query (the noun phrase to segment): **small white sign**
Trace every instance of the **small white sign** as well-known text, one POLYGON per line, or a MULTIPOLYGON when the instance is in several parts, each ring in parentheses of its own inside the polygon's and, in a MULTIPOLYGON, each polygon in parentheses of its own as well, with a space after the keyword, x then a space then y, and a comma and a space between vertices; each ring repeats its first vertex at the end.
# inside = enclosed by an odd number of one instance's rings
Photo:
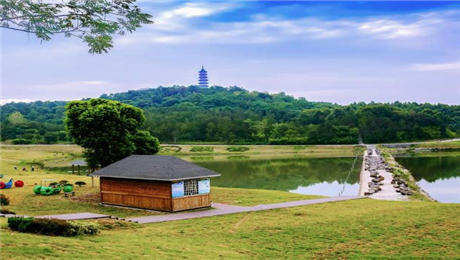
POLYGON ((209 194, 210 192, 210 180, 208 177, 207 179, 203 179, 198 182, 198 190, 199 194, 209 194))

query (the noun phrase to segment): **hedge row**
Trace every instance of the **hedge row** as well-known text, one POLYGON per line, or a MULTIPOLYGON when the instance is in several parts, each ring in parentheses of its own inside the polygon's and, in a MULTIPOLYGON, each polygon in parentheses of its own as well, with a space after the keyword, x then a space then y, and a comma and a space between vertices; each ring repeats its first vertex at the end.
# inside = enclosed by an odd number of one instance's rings
POLYGON ((213 147, 199 146, 194 146, 189 150, 192 152, 213 152, 214 150, 214 148, 213 147))
POLYGON ((227 147, 226 150, 230 152, 244 152, 249 150, 249 148, 248 147, 240 146, 230 146, 232 147, 227 147))
POLYGON ((84 235, 95 235, 99 233, 99 229, 96 224, 88 223, 84 223, 54 219, 40 219, 28 217, 13 217, 8 219, 8 224, 9 228, 15 231, 45 235, 66 236, 66 237, 84 235))

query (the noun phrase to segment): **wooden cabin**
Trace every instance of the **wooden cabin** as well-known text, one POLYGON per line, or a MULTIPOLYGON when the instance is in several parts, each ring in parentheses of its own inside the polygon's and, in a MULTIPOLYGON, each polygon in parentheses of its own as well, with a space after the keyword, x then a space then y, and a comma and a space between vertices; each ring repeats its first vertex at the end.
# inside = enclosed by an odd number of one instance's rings
POLYGON ((100 189, 101 203, 108 205, 115 205, 148 209, 163 211, 173 212, 206 207, 211 207, 210 182, 210 178, 220 176, 220 174, 210 170, 186 161, 173 156, 157 155, 132 155, 88 175, 100 177, 100 189))

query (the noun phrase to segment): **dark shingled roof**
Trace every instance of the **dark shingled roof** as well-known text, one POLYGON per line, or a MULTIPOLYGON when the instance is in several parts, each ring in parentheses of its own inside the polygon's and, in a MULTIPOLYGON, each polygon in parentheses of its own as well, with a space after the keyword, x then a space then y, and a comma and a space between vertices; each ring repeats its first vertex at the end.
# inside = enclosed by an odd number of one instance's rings
POLYGON ((89 174, 89 176, 96 176, 112 178, 137 179, 151 180, 168 181, 201 178, 221 176, 220 174, 192 163, 186 161, 173 156, 159 155, 132 155, 103 168, 93 173, 89 174))

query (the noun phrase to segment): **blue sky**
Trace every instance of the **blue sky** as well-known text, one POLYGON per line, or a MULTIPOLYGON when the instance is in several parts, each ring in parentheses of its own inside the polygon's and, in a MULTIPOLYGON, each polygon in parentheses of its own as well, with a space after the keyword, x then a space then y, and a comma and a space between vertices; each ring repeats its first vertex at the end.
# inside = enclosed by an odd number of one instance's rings
POLYGON ((281 92, 315 101, 324 101, 346 104, 362 101, 390 102, 401 101, 460 104, 460 2, 372 2, 242 1, 139 1, 141 8, 152 15, 155 23, 144 27, 133 34, 115 38, 115 47, 108 54, 98 55, 88 54, 86 45, 77 39, 58 37, 49 42, 41 42, 32 35, 2 29, 2 102, 25 100, 68 100, 99 96, 104 93, 112 93, 151 87, 196 84, 201 64, 209 71, 211 85, 238 86, 251 90, 281 92))

